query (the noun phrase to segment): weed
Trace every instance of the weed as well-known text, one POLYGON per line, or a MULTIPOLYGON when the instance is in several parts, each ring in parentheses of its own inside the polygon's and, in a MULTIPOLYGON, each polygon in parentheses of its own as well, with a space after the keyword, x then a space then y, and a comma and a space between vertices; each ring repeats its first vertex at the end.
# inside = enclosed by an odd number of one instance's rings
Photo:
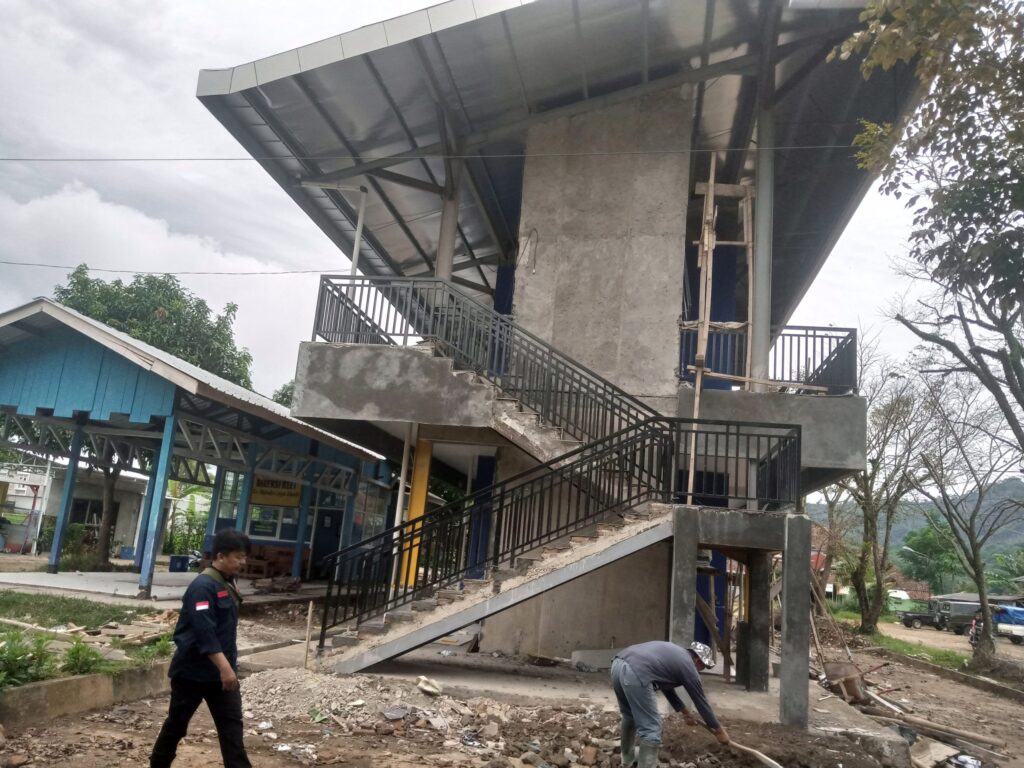
POLYGON ((27 621, 47 628, 62 625, 84 626, 90 628, 99 627, 109 622, 127 623, 139 616, 156 612, 153 608, 142 607, 136 608, 100 603, 78 598, 36 594, 25 594, 8 591, 0 591, 0 617, 27 621))
POLYGON ((923 644, 910 642, 890 637, 878 633, 872 636, 871 641, 878 646, 899 654, 918 657, 924 656, 932 663, 952 670, 962 670, 969 660, 969 656, 955 651, 938 649, 923 644))
POLYGON ((86 643, 80 638, 76 638, 65 653, 64 662, 62 666, 62 670, 72 675, 89 674, 99 670, 104 664, 105 660, 99 651, 86 643))
POLYGON ((53 674, 54 670, 53 654, 49 647, 50 640, 39 636, 29 643, 21 632, 9 631, 0 636, 0 674, 3 686, 15 686, 43 679, 53 674))
POLYGON ((175 648, 170 634, 165 634, 160 637, 153 645, 156 656, 163 658, 170 656, 174 652, 175 648))

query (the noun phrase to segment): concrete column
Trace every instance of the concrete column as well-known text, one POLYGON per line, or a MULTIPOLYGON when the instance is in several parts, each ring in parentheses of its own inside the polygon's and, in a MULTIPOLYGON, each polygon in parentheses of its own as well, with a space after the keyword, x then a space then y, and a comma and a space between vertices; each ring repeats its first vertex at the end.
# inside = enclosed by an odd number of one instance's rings
POLYGON ((235 529, 243 532, 247 530, 249 519, 251 497, 255 479, 255 466, 258 447, 255 443, 251 443, 248 450, 248 469, 243 476, 236 510, 235 529))
POLYGON ((165 420, 159 453, 150 480, 153 486, 150 504, 146 512, 149 518, 144 546, 144 551, 139 580, 139 596, 146 598, 150 596, 158 544, 161 537, 164 501, 166 496, 173 452, 176 416, 170 415, 165 420))
POLYGON ((771 553, 763 550, 750 551, 748 558, 749 580, 746 649, 747 691, 768 691, 770 673, 770 660, 769 653, 771 626, 771 553))
POLYGON ((459 184, 463 163, 462 159, 452 158, 449 163, 450 174, 451 178, 446 179, 437 254, 435 265, 435 276, 447 279, 452 278, 455 241, 457 233, 459 206, 459 184))
MULTIPOLYGON (((769 372, 769 359, 771 343, 771 304, 772 252, 775 166, 774 148, 775 144, 774 116, 771 106, 759 110, 757 118, 756 193, 754 223, 754 260, 752 294, 753 314, 751 320, 751 378, 767 380, 769 372)), ((768 388, 762 384, 752 384, 752 391, 765 392, 768 388)))
POLYGON ((69 449, 69 459, 64 481, 60 510, 57 517, 47 569, 48 573, 54 574, 58 572, 59 563, 64 534, 70 518, 73 501, 74 489, 84 436, 84 430, 78 426, 73 433, 69 449))
POLYGON ((801 514, 787 517, 786 526, 785 547, 783 555, 782 612, 782 650, 780 700, 780 719, 783 724, 806 728, 808 721, 808 678, 810 587, 809 583, 811 547, 811 528, 809 519, 801 514))
POLYGON ((153 491, 155 484, 152 475, 147 482, 147 487, 139 514, 140 518, 138 528, 138 534, 136 538, 133 567, 133 571, 137 573, 141 572, 142 563, 146 538, 148 534, 149 522, 149 510, 152 503, 153 491))
POLYGON ((692 508, 676 506, 673 511, 673 556, 670 599, 669 641, 682 647, 687 647, 693 642, 697 595, 696 571, 699 540, 698 511, 692 508))

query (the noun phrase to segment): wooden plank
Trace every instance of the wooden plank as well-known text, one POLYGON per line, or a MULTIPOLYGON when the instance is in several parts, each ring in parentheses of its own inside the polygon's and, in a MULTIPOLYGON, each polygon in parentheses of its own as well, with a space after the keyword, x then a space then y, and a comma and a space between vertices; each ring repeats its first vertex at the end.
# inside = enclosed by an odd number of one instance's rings
POLYGON ((717 621, 714 612, 705 600, 699 595, 697 595, 697 608, 716 646, 722 654, 724 663, 733 666, 730 650, 725 644, 723 639, 717 629, 717 621))
MULTIPOLYGON (((754 195, 752 186, 732 184, 715 183, 712 187, 712 194, 719 197, 742 198, 754 195)), ((695 195, 704 196, 708 194, 709 184, 702 182, 695 183, 695 195)))

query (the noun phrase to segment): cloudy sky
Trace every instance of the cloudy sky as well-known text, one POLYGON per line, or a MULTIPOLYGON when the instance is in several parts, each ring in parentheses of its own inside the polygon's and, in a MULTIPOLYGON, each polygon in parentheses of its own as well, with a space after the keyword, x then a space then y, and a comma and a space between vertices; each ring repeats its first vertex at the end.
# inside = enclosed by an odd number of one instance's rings
MULTIPOLYGON (((297 4, 259 0, 104 0, 0 0, 0 104, 0 260, 145 271, 339 270, 348 262, 255 162, 103 162, 103 158, 241 157, 243 150, 194 97, 198 71, 243 63, 430 5, 422 0, 379 0, 375 2, 307 0, 297 4), (9 158, 93 158, 93 162, 25 162, 9 158)), ((792 323, 879 326, 891 301, 906 289, 891 273, 889 259, 900 252, 909 224, 900 204, 869 194, 792 323)), ((316 275, 238 277, 182 276, 182 283, 218 309, 231 300, 239 305, 236 338, 253 353, 255 389, 267 394, 293 376, 298 342, 309 336, 316 290, 316 275)), ((69 270, 0 264, 0 312, 38 296, 49 295, 69 270)), ((886 346, 899 353, 910 341, 895 329, 886 346)))

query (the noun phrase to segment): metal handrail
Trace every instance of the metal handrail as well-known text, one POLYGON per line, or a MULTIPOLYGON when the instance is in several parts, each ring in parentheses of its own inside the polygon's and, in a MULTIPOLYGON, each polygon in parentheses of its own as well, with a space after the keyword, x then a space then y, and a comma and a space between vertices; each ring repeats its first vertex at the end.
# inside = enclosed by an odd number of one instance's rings
MULTIPOLYGON (((769 380, 802 392, 820 392, 823 386, 829 394, 856 392, 858 387, 857 344, 857 330, 852 328, 800 326, 786 326, 776 338, 769 357, 769 380), (815 389, 801 390, 793 384, 805 384, 815 389)), ((744 327, 711 329, 709 333, 706 366, 717 373, 735 376, 747 376, 746 361, 747 332, 744 327)), ((681 380, 692 381, 695 376, 688 366, 694 365, 697 342, 697 329, 683 327, 680 331, 680 365, 678 375, 681 380)))
POLYGON ((538 414, 543 422, 559 426, 567 436, 586 442, 602 439, 621 428, 658 415, 654 409, 514 323, 510 317, 500 314, 464 295, 445 279, 431 278, 358 277, 339 275, 323 275, 313 336, 329 341, 355 343, 386 343, 412 347, 426 340, 437 345, 439 353, 454 360, 456 367, 473 370, 538 414), (371 322, 372 332, 363 331, 371 322))
POLYGON ((416 519, 410 520, 324 558, 329 577, 320 640, 324 644, 328 628, 398 608, 488 563, 493 567, 512 562, 523 553, 598 522, 611 512, 624 512, 646 501, 686 503, 691 449, 694 453, 695 478, 692 503, 721 507, 740 500, 763 510, 796 504, 799 496, 799 456, 800 430, 799 426, 707 420, 653 418, 621 430, 608 437, 533 468, 416 519), (471 562, 467 539, 474 524, 493 530, 491 550, 486 559, 471 562))

